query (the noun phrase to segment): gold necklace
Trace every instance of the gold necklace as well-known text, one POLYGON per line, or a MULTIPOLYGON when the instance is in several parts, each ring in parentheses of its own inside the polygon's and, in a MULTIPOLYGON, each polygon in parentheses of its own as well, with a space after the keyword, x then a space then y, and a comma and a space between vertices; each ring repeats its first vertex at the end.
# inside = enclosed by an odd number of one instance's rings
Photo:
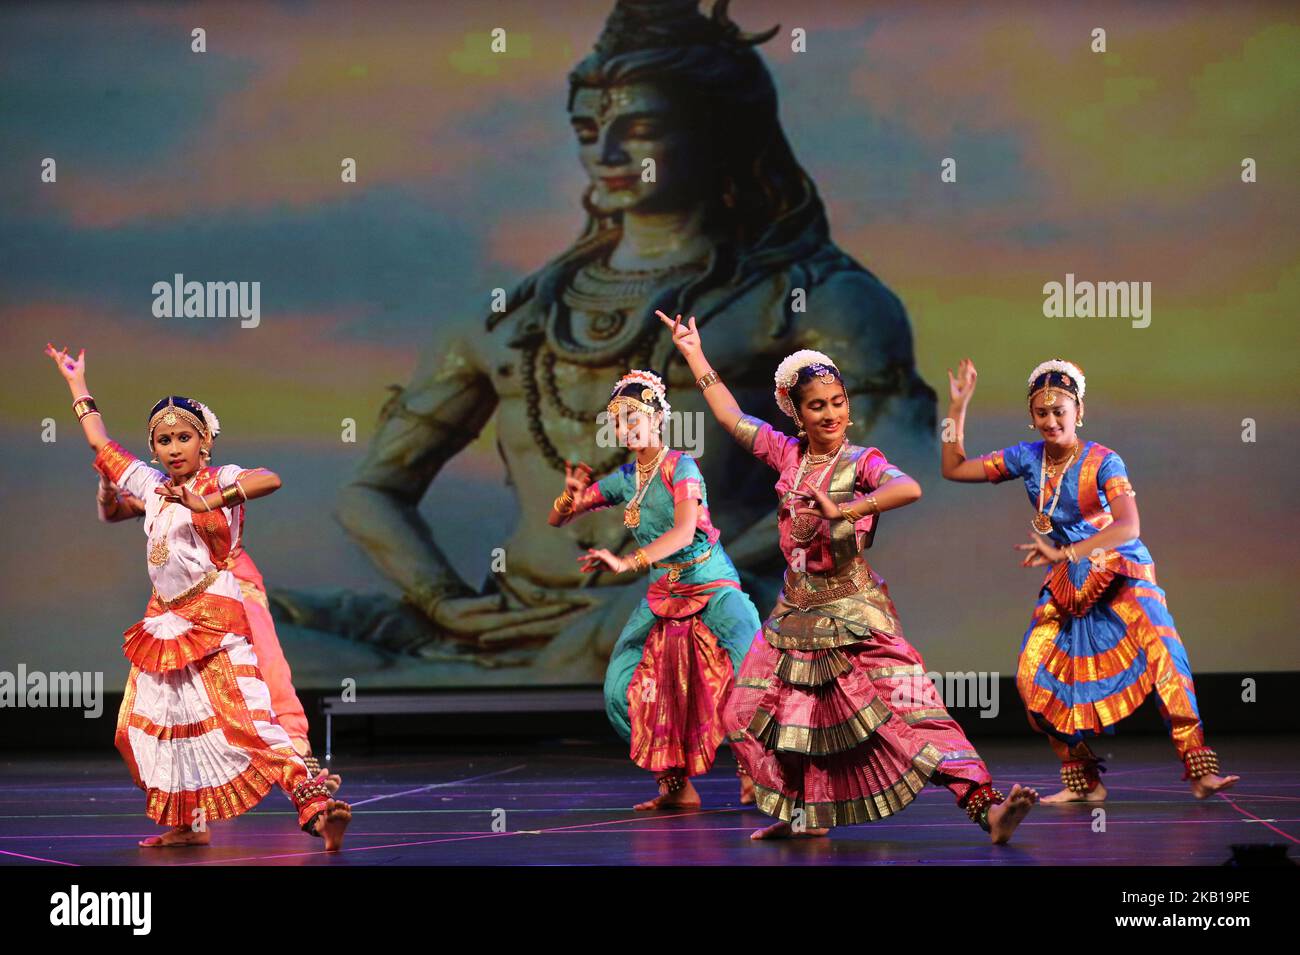
MULTIPOLYGON (((176 510, 169 514, 168 522, 161 535, 155 538, 151 534, 148 555, 148 562, 154 566, 162 566, 166 564, 170 554, 167 542, 170 530, 175 518, 176 510)), ((195 476, 184 486, 190 490, 194 490, 193 484, 197 481, 198 473, 196 472, 195 476)), ((160 507, 160 512, 175 501, 164 501, 160 507)))
POLYGON ((634 529, 640 525, 640 517, 641 503, 653 479, 654 474, 667 453, 668 448, 664 447, 648 467, 641 465, 639 461, 636 462, 637 484, 637 491, 632 501, 625 507, 624 522, 625 528, 634 529))
POLYGON ((1079 443, 1077 439, 1063 459, 1052 460, 1046 457, 1047 446, 1045 441, 1044 446, 1044 460, 1048 462, 1046 465, 1046 472, 1049 477, 1054 477, 1063 460, 1067 461, 1073 458, 1079 447, 1079 443))
MULTIPOLYGON (((817 486, 833 466, 847 443, 845 439, 835 451, 820 455, 805 454, 802 458, 792 487, 781 502, 783 506, 796 493, 807 468, 828 462, 828 467, 811 479, 811 486, 817 486)), ((792 539, 801 544, 809 543, 815 536, 820 525, 821 516, 807 515, 795 515, 793 505, 790 510, 792 514, 791 535, 792 539)))
POLYGON ((1050 533, 1053 528, 1051 517, 1059 501, 1060 495, 1065 482, 1065 474, 1069 469, 1079 448, 1077 440, 1062 467, 1061 477, 1058 482, 1049 508, 1044 513, 1043 504, 1044 494, 1049 473, 1047 463, 1046 443, 1044 443, 1042 462, 1040 468, 1040 487, 1038 497, 1037 513, 1031 521, 1031 525, 1036 532, 1046 535, 1050 533))

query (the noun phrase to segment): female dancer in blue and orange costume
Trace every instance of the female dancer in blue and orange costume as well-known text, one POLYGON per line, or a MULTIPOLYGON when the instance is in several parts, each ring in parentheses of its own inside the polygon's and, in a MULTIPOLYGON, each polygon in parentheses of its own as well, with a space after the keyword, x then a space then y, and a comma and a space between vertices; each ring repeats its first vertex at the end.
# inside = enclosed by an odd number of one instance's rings
MULTIPOLYGON (((633 370, 615 384, 607 409, 615 440, 635 451, 636 458, 592 485, 587 465, 566 465, 566 488, 554 503, 548 522, 557 527, 584 513, 618 505, 624 506, 624 523, 639 545, 631 556, 619 557, 605 549, 591 549, 579 557, 584 571, 649 572, 648 594, 631 616, 612 650, 604 686, 606 713, 615 730, 630 743, 633 763, 656 774, 660 795, 634 807, 639 810, 695 807, 701 800, 689 777, 706 774, 724 737, 721 710, 731 688, 735 672, 761 625, 757 611, 740 586, 738 573, 723 548, 709 515, 707 491, 694 458, 662 445, 662 426, 670 411, 662 381, 653 373, 633 370)), ((747 778, 742 774, 742 802, 753 801, 747 778)))
POLYGON ((1103 801, 1106 791, 1100 780, 1101 762, 1085 741, 1101 732, 1109 733, 1154 691, 1194 794, 1200 799, 1232 785, 1239 777, 1220 775, 1217 754, 1205 744, 1190 667, 1162 588, 1157 585, 1152 557, 1139 537, 1139 513, 1124 462, 1116 452, 1094 441, 1080 441, 1075 431, 1084 424, 1086 379, 1078 365, 1059 359, 1043 362, 1028 378, 1029 428, 1042 434, 1042 440, 1018 444, 974 459, 965 455, 963 436, 967 411, 978 377, 972 360, 964 359, 949 380, 955 440, 943 443, 941 472, 951 481, 996 483, 1013 478, 1023 479, 1035 514, 1022 566, 1049 566, 1019 657, 1016 682, 1032 727, 1046 734, 1060 761, 1063 789, 1043 802, 1103 801))
POLYGON ((906 807, 929 780, 947 786, 970 816, 999 844, 1007 841, 1037 799, 1036 791, 1016 784, 1007 798, 993 788, 986 766, 943 706, 918 652, 906 640, 886 585, 861 556, 881 512, 912 503, 922 495, 918 483, 890 464, 878 449, 858 447, 848 442, 849 406, 840 373, 828 356, 808 349, 787 357, 776 371, 776 402, 801 430, 798 440, 782 434, 761 420, 744 414, 706 359, 693 316, 686 325, 659 312, 719 421, 743 447, 778 472, 780 545, 788 563, 782 594, 745 659, 724 715, 729 740, 753 780, 758 808, 779 821, 753 834, 753 838, 825 835, 828 827, 880 819, 906 807))
POLYGON ((331 799, 322 779, 313 779, 275 715, 252 645, 239 583, 225 564, 243 530, 245 503, 278 490, 280 478, 268 470, 203 465, 219 426, 210 409, 188 398, 174 395, 160 400, 148 414, 148 446, 166 467, 165 472, 149 467, 111 439, 86 385, 84 348, 77 359, 47 344, 46 352, 55 362, 73 394, 73 408, 95 456, 94 467, 107 480, 145 501, 148 571, 154 590, 143 619, 125 631, 124 654, 132 664, 114 739, 137 784, 148 793, 146 815, 171 831, 140 841, 144 847, 208 844, 208 823, 237 816, 253 808, 277 783, 293 801, 302 830, 322 838, 326 850, 340 849, 351 816, 348 804, 331 799))

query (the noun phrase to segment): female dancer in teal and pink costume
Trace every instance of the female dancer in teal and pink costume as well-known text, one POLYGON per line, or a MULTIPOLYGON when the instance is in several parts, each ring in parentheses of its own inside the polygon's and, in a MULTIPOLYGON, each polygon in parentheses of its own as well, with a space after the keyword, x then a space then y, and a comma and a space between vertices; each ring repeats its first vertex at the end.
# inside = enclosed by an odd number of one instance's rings
POLYGON ((777 403, 800 427, 800 439, 788 437, 761 420, 743 414, 704 356, 693 317, 687 326, 660 313, 716 416, 741 445, 778 473, 780 545, 789 565, 780 597, 744 662, 723 716, 734 751, 753 780, 757 807, 779 821, 753 834, 755 838, 824 834, 829 827, 879 819, 904 809, 930 780, 949 787, 968 814, 999 843, 1006 842, 1038 796, 1032 789, 1013 786, 1009 799, 994 789, 985 764, 941 703, 919 653, 906 641, 887 587, 862 556, 880 513, 920 498, 918 483, 890 464, 878 449, 854 446, 847 440, 848 402, 839 371, 828 356, 807 349, 789 356, 776 371, 777 403))
POLYGON ((604 549, 592 549, 579 558, 586 571, 649 572, 648 594, 629 619, 612 652, 604 687, 607 716, 616 731, 630 743, 633 762, 655 774, 661 795, 635 807, 639 809, 680 808, 701 804, 689 777, 707 773, 724 736, 720 711, 733 682, 733 675, 761 624, 755 607, 740 588, 739 574, 719 542, 719 533, 710 520, 706 487, 693 458, 661 445, 661 427, 670 410, 661 380, 650 372, 632 371, 616 384, 607 410, 618 442, 636 451, 636 458, 591 486, 587 465, 566 466, 566 489, 553 506, 550 523, 557 526, 582 513, 622 505, 625 523, 639 546, 631 556, 621 558, 604 549))
POLYGON ((1190 666, 1161 587, 1157 584, 1153 559, 1140 538, 1136 498, 1121 456, 1097 442, 1079 440, 1075 432, 1083 424, 1086 381, 1079 366, 1058 358, 1041 364, 1028 376, 1029 425, 1044 437, 972 459, 966 457, 962 440, 966 411, 977 381, 974 364, 966 358, 950 381, 950 416, 956 423, 957 440, 943 447, 943 475, 951 480, 973 482, 1023 479, 1035 516, 1023 566, 1049 566, 1021 649, 1016 681, 1032 727, 1046 734, 1061 763, 1062 789, 1044 802, 1102 801, 1107 793, 1100 781, 1101 762, 1085 739, 1113 729, 1155 690, 1163 717, 1198 799, 1231 785, 1238 777, 1221 777, 1216 753, 1205 744, 1190 666))

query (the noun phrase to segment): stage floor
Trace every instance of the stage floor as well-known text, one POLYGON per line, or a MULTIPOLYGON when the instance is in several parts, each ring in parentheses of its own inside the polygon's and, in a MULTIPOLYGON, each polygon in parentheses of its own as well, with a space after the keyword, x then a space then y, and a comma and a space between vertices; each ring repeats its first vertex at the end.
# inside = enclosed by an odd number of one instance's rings
MULTIPOLYGON (((143 794, 129 783, 125 767, 115 753, 70 755, 57 760, 10 755, 0 762, 0 865, 646 865, 897 864, 964 865, 1217 865, 1228 859, 1232 843, 1282 843, 1300 859, 1300 741, 1293 737, 1216 738, 1224 767, 1244 777, 1230 793, 1200 803, 1190 796, 1167 739, 1121 736, 1097 748, 1111 755, 1103 831, 1090 806, 1036 807, 1010 846, 997 847, 955 807, 949 791, 931 786, 903 813, 880 822, 837 829, 826 839, 757 843, 747 837, 768 819, 751 807, 740 809, 731 755, 724 749, 712 774, 696 783, 705 804, 699 811, 637 814, 630 806, 654 794, 652 781, 612 745, 579 741, 452 748, 361 757, 338 753, 335 761, 345 780, 340 795, 356 808, 345 850, 329 857, 297 829, 285 795, 273 791, 258 809, 234 821, 215 824, 210 848, 139 850, 136 839, 161 831, 143 818, 143 794)), ((1004 791, 1016 780, 1049 793, 1059 786, 1050 752, 1040 739, 992 741, 980 747, 1004 791)))

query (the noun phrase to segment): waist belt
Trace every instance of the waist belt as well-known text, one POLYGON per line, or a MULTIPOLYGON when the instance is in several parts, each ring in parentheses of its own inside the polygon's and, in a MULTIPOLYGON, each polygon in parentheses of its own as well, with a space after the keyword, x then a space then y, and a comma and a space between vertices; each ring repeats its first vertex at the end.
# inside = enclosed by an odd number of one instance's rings
POLYGON ((848 574, 839 576, 824 576, 801 573, 795 578, 802 583, 792 583, 791 571, 787 570, 784 582, 784 600, 801 611, 846 597, 868 588, 874 588, 874 581, 865 562, 859 559, 855 561, 848 574), (821 581, 813 587, 802 585, 812 581, 821 581))
POLYGON ((666 576, 670 582, 677 582, 685 570, 706 560, 711 556, 712 548, 710 547, 699 556, 689 561, 673 563, 664 561, 654 563, 653 567, 659 569, 666 569, 670 572, 666 576))
POLYGON ((184 603, 205 591, 216 581, 220 574, 220 570, 212 569, 205 573, 203 577, 194 585, 170 599, 161 598, 156 589, 153 590, 153 595, 163 607, 169 609, 184 603))

